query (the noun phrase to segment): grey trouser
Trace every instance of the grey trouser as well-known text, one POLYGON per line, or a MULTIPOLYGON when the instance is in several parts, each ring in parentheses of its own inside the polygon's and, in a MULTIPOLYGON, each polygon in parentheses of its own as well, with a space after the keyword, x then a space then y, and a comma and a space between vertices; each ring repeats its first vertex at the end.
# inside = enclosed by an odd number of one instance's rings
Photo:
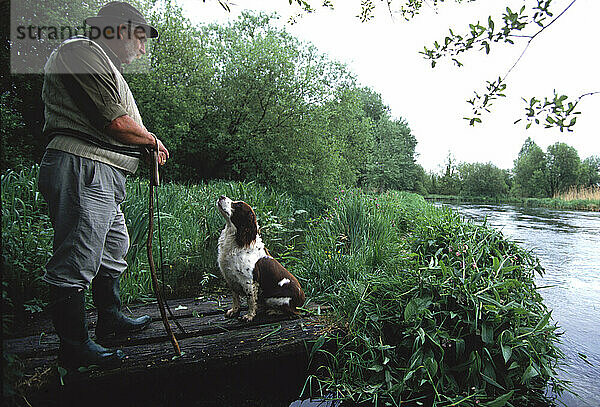
POLYGON ((126 175, 121 170, 106 164, 53 149, 47 149, 43 158, 40 169, 38 187, 48 204, 50 217, 54 229, 53 254, 46 266, 45 281, 56 286, 88 289, 93 278, 99 273, 116 279, 123 273, 127 266, 125 259, 129 246, 129 237, 120 204, 125 199, 125 185, 126 175))

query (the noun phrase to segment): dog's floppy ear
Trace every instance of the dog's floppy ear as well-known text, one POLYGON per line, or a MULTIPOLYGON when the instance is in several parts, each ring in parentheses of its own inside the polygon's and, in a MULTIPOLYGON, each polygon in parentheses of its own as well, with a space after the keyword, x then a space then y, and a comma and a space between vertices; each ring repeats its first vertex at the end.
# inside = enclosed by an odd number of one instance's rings
POLYGON ((235 240, 239 247, 246 247, 256 240, 256 237, 258 233, 258 227, 255 213, 254 212, 251 207, 243 202, 235 204, 234 212, 232 220, 236 227, 236 233, 235 240))

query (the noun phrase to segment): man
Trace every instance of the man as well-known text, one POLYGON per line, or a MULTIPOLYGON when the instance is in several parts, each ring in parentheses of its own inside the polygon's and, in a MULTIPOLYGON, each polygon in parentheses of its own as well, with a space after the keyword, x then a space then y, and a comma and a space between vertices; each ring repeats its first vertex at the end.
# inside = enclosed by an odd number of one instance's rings
POLYGON ((125 199, 125 175, 135 172, 144 148, 158 150, 159 162, 162 166, 170 155, 164 144, 145 128, 132 94, 121 73, 121 65, 130 63, 144 52, 146 39, 159 36, 157 30, 147 24, 142 14, 128 3, 112 2, 102 7, 97 16, 86 20, 96 38, 76 37, 66 40, 51 54, 46 65, 42 95, 45 106, 44 134, 50 139, 40 167, 39 188, 47 202, 54 231, 53 254, 46 267, 44 279, 50 286, 50 309, 54 325, 60 338, 59 365, 69 369, 91 365, 109 366, 120 363, 124 357, 123 351, 107 349, 89 339, 85 315, 84 292, 91 284, 93 300, 98 312, 96 335, 97 340, 114 335, 127 335, 145 328, 150 322, 149 316, 132 319, 123 316, 119 294, 119 279, 127 266, 125 258, 129 245, 129 238, 120 204, 125 199))

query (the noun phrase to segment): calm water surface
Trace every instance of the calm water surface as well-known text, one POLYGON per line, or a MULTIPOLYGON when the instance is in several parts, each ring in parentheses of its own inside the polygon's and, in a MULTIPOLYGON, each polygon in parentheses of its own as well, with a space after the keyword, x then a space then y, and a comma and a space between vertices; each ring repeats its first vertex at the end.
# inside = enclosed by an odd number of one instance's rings
POLYGON ((540 291, 548 307, 553 310, 552 315, 564 332, 561 347, 567 358, 567 365, 564 372, 559 373, 561 378, 571 381, 581 400, 569 394, 563 395, 562 400, 569 407, 589 406, 600 407, 600 212, 569 211, 535 208, 521 208, 508 205, 443 204, 456 210, 467 219, 480 223, 486 221, 487 225, 501 230, 506 237, 517 242, 537 255, 546 271, 545 276, 537 278, 538 286, 551 286, 540 291), (587 355, 587 359, 593 366, 586 363, 580 358, 579 353, 587 355))

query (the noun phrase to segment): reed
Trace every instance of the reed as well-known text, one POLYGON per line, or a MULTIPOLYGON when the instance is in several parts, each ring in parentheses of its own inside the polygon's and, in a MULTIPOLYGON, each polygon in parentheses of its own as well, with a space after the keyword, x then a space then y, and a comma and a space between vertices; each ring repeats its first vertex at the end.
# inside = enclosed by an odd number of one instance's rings
MULTIPOLYGON (((197 185, 178 185, 166 183, 157 189, 158 203, 155 213, 155 226, 159 224, 158 213, 160 213, 160 232, 156 226, 153 238, 154 257, 164 270, 164 280, 161 275, 167 297, 195 296, 208 291, 219 291, 224 287, 216 263, 216 242, 225 222, 216 210, 216 198, 224 194, 235 200, 245 200, 253 206, 257 215, 263 238, 273 254, 292 264, 298 256, 298 248, 311 213, 315 212, 318 204, 309 198, 295 198, 288 194, 270 189, 255 183, 215 181, 197 185)), ((51 255, 53 233, 44 199, 36 188, 39 165, 18 172, 9 170, 2 174, 3 300, 8 311, 2 321, 7 324, 13 316, 23 319, 24 314, 44 311, 47 302, 47 286, 42 280, 45 265, 51 255)), ((154 299, 145 248, 148 228, 148 181, 134 178, 127 181, 127 197, 121 206, 126 218, 130 239, 130 249, 127 256, 128 268, 121 280, 121 290, 124 304, 154 299)))
POLYGON ((43 273, 43 267, 51 253, 52 230, 46 208, 45 202, 37 189, 38 165, 18 171, 7 170, 1 177, 2 217, 2 250, 3 254, 2 291, 2 299, 4 308, 3 317, 3 328, 9 328, 15 313, 22 315, 22 311, 33 313, 42 311, 46 304, 46 286, 41 280, 43 273))
MULTIPOLYGON (((255 183, 215 181, 204 184, 188 185, 165 184, 159 188, 155 225, 160 224, 160 240, 158 227, 153 236, 154 258, 160 260, 162 242, 162 267, 165 272, 164 281, 167 297, 194 296, 207 291, 218 291, 224 288, 218 269, 216 259, 218 237, 225 223, 216 209, 216 201, 220 195, 226 195, 235 200, 244 200, 251 204, 256 212, 262 236, 273 255, 291 261, 294 257, 291 249, 299 238, 308 219, 308 210, 314 203, 308 199, 293 199, 290 195, 272 190, 255 183)), ((128 259, 129 269, 121 281, 127 302, 153 298, 145 250, 148 226, 148 181, 136 179, 127 183, 127 199, 122 205, 128 224, 131 243, 128 259)))
POLYGON ((584 200, 595 201, 600 201, 600 186, 591 186, 586 188, 582 187, 578 187, 572 186, 568 191, 556 194, 553 198, 560 199, 566 201, 584 200))

